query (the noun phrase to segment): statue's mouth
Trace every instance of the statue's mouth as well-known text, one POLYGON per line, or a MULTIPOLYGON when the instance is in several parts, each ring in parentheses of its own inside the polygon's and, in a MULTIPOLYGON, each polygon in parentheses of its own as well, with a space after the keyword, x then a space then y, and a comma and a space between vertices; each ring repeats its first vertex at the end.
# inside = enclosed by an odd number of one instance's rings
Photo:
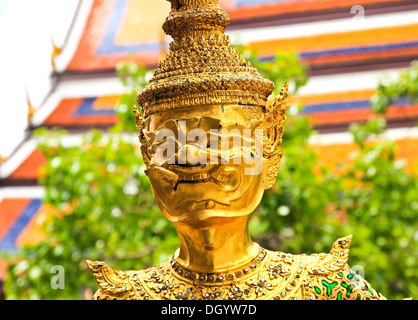
POLYGON ((227 180, 225 176, 221 174, 222 168, 225 165, 213 164, 203 164, 195 166, 181 165, 170 165, 166 166, 166 169, 177 175, 177 179, 179 183, 195 183, 209 181, 213 181, 221 184, 227 180))
POLYGON ((165 183, 159 183, 164 193, 172 194, 174 202, 178 202, 175 206, 179 208, 188 202, 198 202, 210 200, 229 205, 229 201, 223 197, 219 197, 222 199, 211 199, 213 195, 221 192, 232 193, 239 188, 242 179, 240 171, 235 167, 228 164, 211 164, 191 166, 189 165, 173 165, 165 164, 161 166, 153 165, 146 171, 147 175, 151 175, 158 180, 165 181, 165 183), (187 191, 190 196, 189 201, 181 201, 174 196, 177 194, 183 195, 187 191))

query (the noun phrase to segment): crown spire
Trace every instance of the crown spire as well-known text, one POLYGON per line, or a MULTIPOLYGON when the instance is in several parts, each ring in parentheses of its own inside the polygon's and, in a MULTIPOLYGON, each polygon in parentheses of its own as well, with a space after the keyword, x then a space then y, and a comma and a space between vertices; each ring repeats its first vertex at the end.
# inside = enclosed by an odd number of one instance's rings
POLYGON ((218 4, 218 0, 170 0, 172 9, 170 14, 163 25, 163 28, 167 35, 171 35, 175 41, 181 41, 181 39, 186 37, 186 34, 191 33, 195 36, 209 36, 209 34, 223 34, 227 25, 229 24, 229 17, 218 4))

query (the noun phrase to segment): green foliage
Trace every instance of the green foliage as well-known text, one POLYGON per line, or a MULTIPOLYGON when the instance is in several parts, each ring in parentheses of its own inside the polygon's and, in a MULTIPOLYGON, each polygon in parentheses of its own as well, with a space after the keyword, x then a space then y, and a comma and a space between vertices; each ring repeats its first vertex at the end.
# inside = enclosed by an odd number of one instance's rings
MULTIPOLYGON (((117 108, 121 120, 111 131, 112 135, 104 135, 96 131, 86 134, 78 147, 63 147, 59 137, 66 133, 43 130, 37 132, 46 138, 39 146, 49 160, 42 171, 40 183, 45 186, 46 194, 44 201, 57 211, 45 225, 48 237, 37 245, 27 246, 6 258, 9 264, 6 281, 6 294, 9 299, 81 299, 85 288, 97 289, 94 278, 86 268, 84 259, 103 260, 117 269, 140 269, 166 261, 179 245, 174 227, 162 215, 155 204, 136 143, 122 131, 136 132, 131 106, 135 103, 135 96, 144 85, 149 74, 145 68, 122 62, 117 68, 128 91, 123 95, 117 108), (53 290, 50 285, 52 265, 63 265, 66 273, 65 290, 53 290)), ((380 136, 385 127, 385 120, 379 117, 366 124, 352 124, 351 131, 359 151, 350 167, 339 166, 339 173, 318 163, 318 154, 308 147, 308 139, 314 133, 306 118, 300 115, 289 115, 283 142, 284 156, 276 185, 266 192, 261 204, 251 218, 251 232, 257 242, 270 249, 294 253, 328 252, 335 238, 353 233, 354 237, 349 264, 364 266, 366 279, 388 298, 418 297, 417 278, 417 241, 418 184, 415 174, 408 174, 395 158, 396 150, 394 144, 380 136), (377 140, 371 144, 370 138, 377 140)), ((278 90, 286 79, 294 84, 294 92, 307 81, 306 66, 302 65, 294 54, 279 54, 274 62, 260 61, 253 52, 249 54, 250 61, 267 77, 274 80, 278 90)))
POLYGON ((252 217, 252 232, 257 242, 271 249, 278 249, 293 253, 329 251, 329 244, 334 241, 336 236, 341 233, 330 225, 332 219, 326 215, 327 206, 338 203, 338 193, 340 181, 324 167, 318 164, 318 155, 308 147, 308 138, 312 134, 312 130, 306 118, 298 116, 299 117, 289 117, 289 121, 285 128, 285 138, 283 142, 284 153, 278 178, 274 187, 266 192, 261 203, 256 212, 252 217))
POLYGON ((136 101, 136 97, 139 91, 145 87, 153 73, 143 66, 131 62, 121 61, 116 65, 116 70, 119 76, 121 82, 125 88, 126 92, 122 94, 115 109, 119 119, 119 122, 109 131, 114 132, 121 132, 125 131, 130 132, 136 132, 136 126, 133 109, 134 104, 140 111, 140 108, 136 101))
POLYGON ((368 269, 372 270, 370 280, 381 291, 387 293, 388 297, 404 298, 408 296, 417 296, 418 271, 416 267, 418 260, 417 252, 418 248, 418 204, 417 200, 418 188, 418 181, 415 175, 408 174, 403 169, 402 163, 396 161, 396 146, 392 141, 380 138, 378 142, 362 146, 352 168, 342 177, 345 184, 353 187, 344 189, 344 201, 339 203, 339 210, 345 210, 349 219, 350 229, 359 239, 359 246, 353 248, 352 259, 361 262, 367 275, 368 269))
POLYGON ((304 117, 294 117, 285 129, 284 156, 276 185, 266 192, 261 204, 252 217, 251 229, 255 240, 267 248, 274 249, 280 248, 286 252, 299 253, 328 252, 337 237, 353 234, 353 241, 349 262, 351 266, 358 265, 364 268, 366 279, 378 290, 390 299, 400 299, 411 296, 416 297, 418 292, 417 277, 418 223, 417 219, 418 207, 418 183, 416 176, 405 172, 401 163, 395 161, 396 147, 394 143, 377 135, 378 140, 374 144, 367 140, 372 136, 376 139, 376 129, 382 125, 382 119, 374 120, 360 128, 361 134, 357 134, 357 125, 352 128, 359 149, 352 166, 344 167, 340 165, 340 174, 334 173, 331 168, 326 168, 318 163, 317 154, 308 147, 307 142, 310 132, 304 129, 309 126, 304 117), (367 127, 372 129, 366 134, 367 127))
MULTIPOLYGON (((353 165, 346 167, 337 163, 339 173, 318 163, 318 154, 309 148, 308 141, 313 132, 306 118, 300 116, 290 117, 286 126, 283 142, 284 155, 276 184, 272 189, 268 190, 252 218, 252 232, 255 240, 267 248, 296 253, 328 252, 337 237, 353 234, 353 243, 349 263, 363 267, 366 279, 378 290, 391 299, 399 299, 418 296, 418 271, 416 266, 418 262, 418 203, 417 199, 418 189, 416 171, 412 174, 405 173, 403 163, 396 161, 396 144, 381 135, 386 130, 386 120, 378 114, 366 123, 354 123, 349 127, 354 141, 358 148, 353 165)), ((400 98, 406 98, 412 101, 418 101, 417 82, 417 63, 411 68, 401 73, 399 79, 395 79, 391 84, 391 90, 379 90, 380 100, 395 101, 400 98)), ((376 97, 372 97, 371 103, 376 102, 376 97)), ((378 88, 383 88, 381 81, 378 88)))
POLYGON ((381 135, 385 131, 386 127, 386 120, 382 117, 375 117, 365 123, 352 123, 349 128, 349 130, 353 136, 354 142, 362 148, 365 148, 367 140, 372 137, 375 138, 381 135))
POLYGON ((396 79, 392 79, 388 76, 382 78, 378 85, 376 94, 371 98, 371 105, 374 112, 379 113, 385 113, 390 105, 396 103, 401 98, 407 99, 412 104, 418 102, 418 61, 412 62, 410 67, 400 73, 396 79))
POLYGON ((82 143, 76 147, 63 147, 56 132, 46 134, 45 141, 38 145, 49 161, 42 170, 40 182, 46 189, 46 195, 43 201, 58 211, 45 226, 48 237, 35 246, 26 246, 15 255, 9 257, 10 266, 6 283, 6 291, 8 299, 82 299, 83 287, 96 288, 95 280, 86 268, 85 259, 103 260, 119 269, 145 268, 163 260, 167 260, 178 246, 178 240, 174 227, 166 220, 162 218, 151 193, 149 180, 144 173, 145 168, 140 153, 130 137, 126 138, 122 135, 106 136, 95 130, 84 136, 82 143), (51 290, 51 267, 55 265, 62 265, 65 270, 65 290, 51 290))
POLYGON ((281 51, 277 52, 275 58, 271 60, 264 60, 260 59, 255 50, 250 50, 245 47, 236 45, 235 47, 252 65, 254 67, 266 78, 271 80, 275 83, 274 95, 278 95, 286 80, 289 84, 289 93, 292 94, 296 92, 301 87, 306 84, 308 78, 307 73, 309 66, 301 61, 295 52, 283 52, 281 51))

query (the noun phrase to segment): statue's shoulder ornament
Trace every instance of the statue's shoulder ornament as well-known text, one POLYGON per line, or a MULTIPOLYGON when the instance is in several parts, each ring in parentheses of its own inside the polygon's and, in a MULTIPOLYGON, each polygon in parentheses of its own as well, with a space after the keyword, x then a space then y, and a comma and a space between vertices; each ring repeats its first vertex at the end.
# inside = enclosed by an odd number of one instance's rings
POLYGON ((165 280, 163 274, 167 269, 166 264, 161 264, 157 266, 142 270, 118 271, 114 270, 105 263, 101 261, 93 261, 87 260, 86 262, 90 270, 91 270, 97 281, 99 288, 93 296, 93 300, 145 300, 154 299, 155 295, 163 291, 163 280, 165 280))
POLYGON ((317 275, 328 276, 344 269, 347 265, 349 254, 349 250, 351 243, 352 239, 352 235, 337 239, 333 244, 331 251, 327 254, 323 253, 309 255, 305 256, 301 256, 301 258, 306 260, 306 265, 309 275, 317 275))
POLYGON ((353 271, 348 264, 349 250, 352 239, 352 234, 346 237, 340 238, 335 241, 329 254, 324 253, 300 256, 301 260, 306 266, 308 274, 305 280, 303 294, 305 299, 318 300, 324 299, 329 300, 379 300, 386 299, 380 293, 373 289, 369 283, 359 274, 353 271))
POLYGON ((105 263, 101 261, 93 261, 87 260, 86 262, 89 268, 95 277, 97 281, 99 288, 92 298, 95 300, 105 300, 103 299, 118 300, 132 299, 135 297, 135 293, 134 288, 130 279, 132 271, 115 271, 105 263))

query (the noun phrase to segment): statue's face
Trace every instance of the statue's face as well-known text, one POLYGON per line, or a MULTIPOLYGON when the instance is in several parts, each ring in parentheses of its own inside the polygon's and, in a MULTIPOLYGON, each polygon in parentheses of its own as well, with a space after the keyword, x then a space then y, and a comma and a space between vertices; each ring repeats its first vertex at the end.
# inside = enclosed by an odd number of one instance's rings
POLYGON ((163 213, 170 221, 177 222, 188 220, 202 220, 213 217, 232 217, 248 215, 255 210, 262 198, 267 170, 267 162, 263 157, 262 121, 264 117, 262 108, 257 107, 227 106, 219 105, 171 110, 150 115, 145 121, 143 130, 148 146, 142 150, 148 166, 146 173, 150 179, 155 200, 163 213))

